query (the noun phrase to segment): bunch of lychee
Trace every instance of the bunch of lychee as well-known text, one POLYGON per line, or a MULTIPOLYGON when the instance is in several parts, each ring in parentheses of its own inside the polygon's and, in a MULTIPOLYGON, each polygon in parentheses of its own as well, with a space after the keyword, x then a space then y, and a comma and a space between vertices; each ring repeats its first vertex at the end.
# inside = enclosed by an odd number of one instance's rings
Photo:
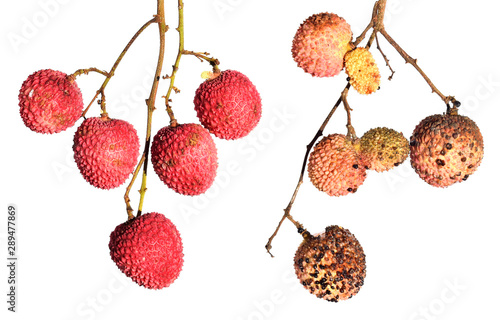
MULTIPOLYGON (((331 196, 341 196, 356 192, 366 179, 367 169, 382 172, 390 170, 402 164, 410 154, 411 165, 422 179, 432 186, 443 187, 467 180, 480 164, 483 156, 483 138, 477 125, 469 118, 458 114, 459 103, 455 101, 445 114, 433 115, 422 120, 415 128, 409 142, 401 132, 384 127, 379 127, 369 130, 359 139, 350 130, 348 135, 338 134, 331 134, 324 137, 315 145, 309 156, 307 168, 309 179, 316 188, 331 196)), ((309 17, 299 27, 293 40, 292 55, 298 66, 314 77, 333 77, 345 69, 350 85, 358 92, 365 95, 373 93, 380 88, 380 72, 372 55, 366 47, 354 47, 350 25, 341 17, 332 13, 319 13, 309 17)), ((358 292, 363 283, 366 274, 364 253, 362 248, 356 239, 349 231, 337 226, 330 226, 323 234, 312 236, 306 231, 299 229, 305 239, 298 249, 294 260, 296 273, 303 286, 318 297, 334 302, 349 298, 358 292)))
MULTIPOLYGON (((217 169, 217 149, 211 134, 223 139, 234 140, 248 135, 256 126, 261 118, 262 110, 261 98, 256 88, 246 76, 238 71, 227 70, 217 72, 197 89, 194 100, 194 106, 201 124, 192 123, 180 124, 176 122, 159 130, 153 139, 151 147, 151 160, 155 173, 168 187, 181 194, 194 196, 204 193, 214 182, 217 169)), ((109 245, 111 257, 121 271, 135 282, 149 289, 160 289, 168 286, 178 277, 183 265, 183 249, 180 235, 174 224, 162 214, 154 212, 136 216, 119 225, 111 234, 109 245)), ((74 159, 84 179, 93 186, 102 189, 112 189, 120 186, 128 179, 138 162, 140 144, 136 129, 127 121, 111 118, 106 111, 99 116, 84 119, 76 130, 73 143, 74 159)), ((74 76, 48 69, 35 72, 23 82, 19 95, 20 114, 25 125, 35 132, 52 134, 63 131, 73 126, 83 114, 83 98, 74 76)))

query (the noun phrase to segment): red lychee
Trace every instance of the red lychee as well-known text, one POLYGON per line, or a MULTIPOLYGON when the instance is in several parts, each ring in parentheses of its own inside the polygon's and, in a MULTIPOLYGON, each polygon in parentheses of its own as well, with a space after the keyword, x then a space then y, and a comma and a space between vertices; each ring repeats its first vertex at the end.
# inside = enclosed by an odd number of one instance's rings
POLYGON ((155 172, 166 185, 178 193, 185 195, 198 195, 204 193, 212 184, 215 178, 218 165, 217 160, 217 150, 214 142, 209 132, 199 124, 180 124, 175 126, 168 126, 160 129, 154 137, 151 149, 151 159, 155 172))
POLYGON ((364 163, 354 146, 356 142, 346 138, 346 136, 341 134, 333 134, 323 138, 314 148, 309 157, 308 169, 309 177, 314 186, 331 196, 341 196, 356 192, 358 187, 362 185, 366 177, 366 171, 364 163))
POLYGON ((136 283, 149 289, 160 289, 170 286, 178 277, 182 269, 183 263, 183 248, 181 236, 173 223, 163 215, 159 213, 153 212, 137 217, 117 226, 110 236, 109 246, 111 258, 122 272, 136 283))
POLYGON ((195 109, 201 124, 217 137, 230 140, 240 138, 246 136, 249 132, 255 128, 261 118, 262 110, 261 98, 256 88, 250 80, 243 74, 237 71, 227 70, 222 72, 215 78, 204 81, 199 87, 196 92, 194 100, 195 109))
POLYGON ((131 124, 123 120, 108 118, 106 115, 98 118, 95 117, 84 120, 75 133, 73 148, 75 161, 83 177, 92 185, 98 188, 105 189, 111 189, 119 186, 124 183, 127 178, 133 171, 138 159, 140 143, 136 130, 131 124))
POLYGON ((21 116, 25 125, 33 131, 40 133, 46 133, 50 134, 60 132, 74 125, 76 121, 80 118, 83 108, 83 100, 82 95, 74 79, 62 72, 49 69, 44 70, 40 70, 30 75, 23 83, 19 93, 19 103, 21 116))
POLYGON ((303 22, 297 31, 293 40, 292 49, 292 55, 298 66, 311 75, 317 77, 331 77, 340 73, 344 66, 344 55, 351 49, 352 33, 350 26, 344 19, 333 13, 319 13, 311 16, 303 22))
POLYGON ((411 164, 419 176, 430 185, 438 187, 446 187, 458 182, 466 181, 470 175, 476 171, 482 160, 484 152, 483 137, 478 127, 474 121, 467 117, 452 113, 448 113, 443 115, 439 114, 430 116, 424 119, 416 126, 410 139, 410 152, 411 164))

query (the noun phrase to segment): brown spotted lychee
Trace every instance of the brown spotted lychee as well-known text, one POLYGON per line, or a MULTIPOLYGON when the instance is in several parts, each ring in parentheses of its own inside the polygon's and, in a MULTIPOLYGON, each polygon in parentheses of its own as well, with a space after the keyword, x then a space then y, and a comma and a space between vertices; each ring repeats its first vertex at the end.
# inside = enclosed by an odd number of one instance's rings
POLYGON ((370 94, 377 91, 380 85, 380 73, 376 63, 370 51, 362 46, 348 52, 344 57, 346 72, 349 78, 349 81, 353 88, 361 94, 370 94))
POLYGON ((46 133, 50 134, 60 132, 74 125, 76 121, 80 118, 83 108, 83 101, 81 92, 76 83, 75 79, 62 72, 49 69, 44 70, 40 70, 30 75, 23 83, 19 93, 19 100, 20 114, 25 125, 33 131, 40 133, 46 133))
POLYGON ((366 170, 362 159, 354 147, 356 141, 352 141, 341 134, 333 134, 325 137, 315 146, 309 157, 308 168, 309 178, 315 187, 331 196, 338 196, 345 195, 356 192, 358 188, 364 181, 366 177, 366 170))
POLYGON ((136 165, 138 160, 140 144, 138 135, 134 127, 126 121, 118 119, 110 119, 106 113, 99 117, 93 117, 85 119, 75 132, 73 147, 75 162, 85 180, 95 187, 103 189, 113 189, 123 184, 133 171, 136 165))
POLYGON ((340 73, 344 65, 344 55, 351 49, 352 33, 350 26, 344 19, 333 13, 319 13, 311 16, 304 21, 298 29, 293 40, 292 49, 292 56, 298 66, 311 75, 317 77, 331 77, 340 73))
POLYGON ((483 138, 481 133, 475 122, 467 117, 450 112, 444 115, 440 114, 430 116, 424 119, 416 126, 410 139, 410 151, 411 165, 422 179, 433 186, 440 187, 447 187, 457 182, 461 182, 467 180, 471 174, 475 172, 482 160, 484 151, 483 138))
POLYGON ((368 130, 360 139, 360 152, 368 169, 374 170, 380 172, 389 170, 399 165, 405 161, 409 153, 409 143, 402 133, 395 130, 383 127, 368 130))
POLYGON ((208 130, 197 124, 179 124, 174 126, 168 126, 160 129, 154 137, 151 149, 151 159, 154 170, 158 176, 168 187, 181 194, 186 195, 198 195, 203 193, 213 184, 218 166, 217 161, 217 150, 214 142, 208 130))
POLYGON ((330 226, 325 229, 325 232, 316 236, 312 236, 306 230, 303 234, 305 238, 297 250, 294 259, 295 272, 299 280, 308 291, 320 298, 330 301, 337 302, 341 300, 346 300, 357 294, 363 285, 366 274, 366 266, 365 255, 363 249, 353 234, 348 230, 338 226, 330 226))

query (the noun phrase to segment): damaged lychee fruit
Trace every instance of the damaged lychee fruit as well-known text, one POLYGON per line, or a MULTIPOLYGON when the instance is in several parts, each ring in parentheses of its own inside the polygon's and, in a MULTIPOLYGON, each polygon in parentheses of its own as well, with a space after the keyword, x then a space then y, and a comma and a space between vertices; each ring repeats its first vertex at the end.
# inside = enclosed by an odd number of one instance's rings
POLYGON ((19 93, 19 100, 20 114, 25 125, 33 131, 40 133, 47 133, 49 134, 61 132, 74 125, 76 121, 80 118, 83 108, 83 100, 82 95, 74 79, 62 72, 49 69, 40 70, 30 75, 23 83, 19 93))
POLYGON ((138 159, 140 145, 138 136, 134 127, 129 123, 123 120, 109 118, 105 113, 100 117, 93 117, 85 119, 75 132, 73 148, 75 161, 84 179, 92 185, 101 189, 112 189, 122 185, 133 171, 138 159))
POLYGON ((298 66, 311 75, 317 77, 331 77, 340 73, 344 65, 344 55, 352 49, 352 32, 350 26, 344 19, 333 13, 319 13, 311 16, 304 21, 298 29, 293 40, 292 49, 292 56, 298 66))
POLYGON ((315 146, 309 157, 308 169, 309 177, 315 187, 331 196, 341 196, 356 192, 358 187, 362 185, 366 177, 366 170, 362 159, 354 147, 355 142, 341 134, 333 134, 325 137, 315 146))
POLYGON ((380 73, 377 65, 370 51, 363 47, 359 47, 349 52, 344 57, 346 72, 349 78, 349 81, 353 88, 361 94, 370 94, 378 90, 380 86, 380 73))
POLYGON ((168 126, 160 129, 154 137, 151 149, 151 159, 154 170, 159 177, 168 187, 181 194, 186 195, 198 195, 204 193, 212 184, 215 178, 218 165, 217 162, 217 150, 214 142, 209 132, 199 124, 179 124, 175 126, 168 126))
POLYGON ((449 112, 443 115, 439 114, 430 116, 424 119, 416 126, 410 139, 410 151, 411 165, 419 176, 430 185, 438 187, 446 187, 458 182, 466 181, 470 175, 474 173, 479 166, 482 160, 484 152, 483 137, 476 123, 468 117, 456 114, 456 112, 449 112))
POLYGON ((360 244, 353 234, 348 230, 338 226, 330 226, 326 228, 324 233, 314 236, 305 231, 305 238, 297 250, 294 259, 294 264, 295 272, 299 280, 308 291, 318 297, 328 301, 337 302, 341 300, 346 300, 357 294, 363 285, 366 274, 366 264, 364 251, 360 244))
POLYGON ((409 150, 409 143, 402 133, 395 130, 383 127, 368 130, 360 139, 360 152, 368 169, 374 170, 378 172, 386 171, 398 166, 404 162, 408 156, 409 150))
POLYGON ((196 91, 194 102, 196 112, 201 124, 217 137, 230 140, 241 138, 249 134, 256 126, 261 118, 262 110, 261 98, 256 88, 250 80, 243 74, 237 71, 231 70, 225 70, 202 83, 196 91))
POLYGON ((183 247, 181 237, 175 225, 161 213, 152 212, 137 217, 117 226, 110 236, 109 248, 111 257, 121 271, 139 285, 151 289, 161 289, 170 286, 178 277, 182 269, 183 263, 183 247))

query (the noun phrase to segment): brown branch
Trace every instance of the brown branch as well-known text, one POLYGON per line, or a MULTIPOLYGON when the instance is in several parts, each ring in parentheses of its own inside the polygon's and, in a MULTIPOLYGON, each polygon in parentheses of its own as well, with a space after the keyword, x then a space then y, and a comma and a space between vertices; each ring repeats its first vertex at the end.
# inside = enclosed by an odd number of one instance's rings
POLYGON ((389 60, 382 50, 380 46, 377 34, 375 32, 375 38, 377 46, 377 48, 381 54, 385 61, 387 67, 390 69, 391 73, 391 74, 388 78, 389 81, 392 80, 393 76, 394 76, 395 72, 392 68, 389 62, 389 60))
POLYGON ((396 41, 388 34, 384 27, 378 30, 391 45, 402 57, 406 62, 411 64, 420 74, 428 84, 431 87, 432 93, 436 93, 444 102, 449 108, 450 102, 454 104, 455 100, 453 96, 445 96, 433 83, 430 79, 418 65, 417 60, 411 57, 406 51, 402 49, 396 41))
MULTIPOLYGON (((342 97, 340 97, 335 104, 325 119, 317 132, 311 141, 306 147, 306 152, 303 161, 298 183, 295 189, 291 199, 288 205, 284 210, 285 212, 278 225, 271 237, 269 239, 265 247, 268 253, 273 257, 274 257, 270 251, 272 247, 271 243, 276 236, 283 222, 286 218, 292 222, 297 228, 299 233, 303 235, 307 233, 302 224, 293 219, 290 213, 301 185, 302 185, 307 163, 308 157, 311 150, 318 139, 320 137, 323 135, 323 131, 333 115, 339 106, 342 102, 342 97)), ((344 93, 349 90, 350 84, 348 83, 342 92, 344 93)))

